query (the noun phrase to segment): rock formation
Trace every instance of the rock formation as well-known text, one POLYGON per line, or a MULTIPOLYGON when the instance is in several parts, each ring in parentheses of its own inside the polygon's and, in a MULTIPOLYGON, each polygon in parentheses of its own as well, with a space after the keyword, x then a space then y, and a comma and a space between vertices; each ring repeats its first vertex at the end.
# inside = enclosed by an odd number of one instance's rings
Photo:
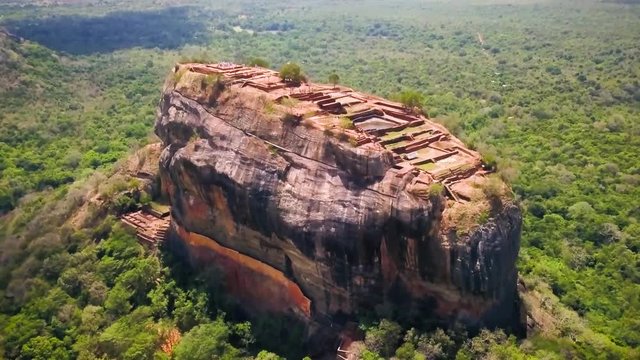
POLYGON ((222 270, 228 291, 250 310, 292 314, 315 326, 332 326, 361 313, 377 310, 391 312, 404 319, 431 319, 435 325, 460 321, 470 326, 513 326, 518 322, 515 260, 519 249, 521 215, 517 206, 498 193, 507 191, 504 185, 486 174, 476 153, 469 150, 444 128, 394 103, 339 87, 305 84, 294 87, 282 82, 272 70, 226 65, 179 64, 168 80, 157 113, 156 132, 165 146, 160 161, 161 184, 172 204, 173 247, 185 249, 185 255, 194 264, 213 263, 222 270), (493 193, 482 190, 493 186, 493 193))

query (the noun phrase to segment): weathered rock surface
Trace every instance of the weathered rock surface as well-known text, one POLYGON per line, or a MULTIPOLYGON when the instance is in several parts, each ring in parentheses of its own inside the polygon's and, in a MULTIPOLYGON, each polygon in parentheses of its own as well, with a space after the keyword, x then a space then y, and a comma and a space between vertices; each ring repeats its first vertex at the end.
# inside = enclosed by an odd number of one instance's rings
POLYGON ((389 151, 376 151, 342 142, 315 127, 283 123, 277 114, 265 110, 264 98, 234 86, 222 91, 213 101, 187 86, 166 86, 158 111, 155 131, 165 146, 160 161, 162 186, 170 198, 175 245, 180 245, 193 263, 214 262, 222 268, 229 291, 251 309, 291 313, 314 324, 328 324, 358 313, 386 308, 403 318, 431 319, 436 323, 462 322, 472 326, 514 326, 518 323, 515 261, 518 255, 522 215, 516 206, 506 202, 483 223, 461 234, 454 224, 444 224, 443 215, 457 205, 441 196, 418 197, 406 189, 415 175, 409 172, 401 176, 392 170, 393 156, 389 151))

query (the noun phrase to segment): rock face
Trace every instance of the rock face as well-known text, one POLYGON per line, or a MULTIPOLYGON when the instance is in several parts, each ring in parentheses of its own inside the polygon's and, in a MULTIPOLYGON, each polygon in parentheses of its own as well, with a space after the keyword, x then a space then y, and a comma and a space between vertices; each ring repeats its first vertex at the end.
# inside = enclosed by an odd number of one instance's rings
POLYGON ((229 292, 250 309, 292 314, 310 324, 325 325, 338 323, 359 313, 376 310, 391 312, 404 319, 428 319, 439 325, 459 321, 471 326, 514 326, 518 322, 515 260, 518 254, 521 220, 519 208, 504 200, 482 222, 462 231, 448 214, 460 207, 473 208, 474 202, 459 204, 441 195, 418 196, 410 189, 417 172, 400 173, 393 167, 397 160, 391 152, 341 141, 318 126, 286 121, 287 106, 271 102, 258 92, 224 81, 215 84, 213 94, 196 85, 198 74, 187 71, 181 78, 168 82, 158 109, 156 131, 165 147, 160 160, 161 185, 172 203, 173 246, 184 250, 187 258, 195 264, 212 263, 221 268, 229 292))

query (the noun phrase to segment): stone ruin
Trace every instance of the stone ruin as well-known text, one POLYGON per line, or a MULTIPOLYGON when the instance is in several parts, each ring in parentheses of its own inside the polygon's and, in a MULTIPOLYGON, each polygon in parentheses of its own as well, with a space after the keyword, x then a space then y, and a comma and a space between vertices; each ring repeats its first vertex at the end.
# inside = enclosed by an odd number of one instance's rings
POLYGON ((123 215, 121 218, 122 223, 134 230, 138 239, 141 243, 155 248, 166 239, 167 234, 170 224, 170 215, 168 211, 157 210, 146 206, 140 210, 123 215))
POLYGON ((230 63, 216 64, 180 64, 191 71, 208 75, 222 76, 227 86, 243 88, 243 91, 257 91, 271 101, 282 103, 289 98, 292 114, 315 126, 330 130, 337 130, 348 136, 354 146, 393 151, 395 163, 393 170, 399 178, 412 171, 416 176, 411 185, 414 194, 427 197, 430 185, 437 182, 443 185, 449 197, 458 202, 470 202, 474 184, 481 182, 483 177, 488 171, 483 167, 480 155, 476 152, 469 149, 443 126, 432 121, 422 114, 418 114, 402 105, 379 97, 358 92, 346 87, 308 83, 293 87, 281 80, 278 72, 264 68, 247 66, 230 63))

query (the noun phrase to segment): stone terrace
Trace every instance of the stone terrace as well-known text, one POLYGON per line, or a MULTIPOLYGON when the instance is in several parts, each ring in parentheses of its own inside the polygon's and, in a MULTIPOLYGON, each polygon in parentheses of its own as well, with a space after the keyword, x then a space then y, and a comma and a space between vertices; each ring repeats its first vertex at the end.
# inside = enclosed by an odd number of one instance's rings
POLYGON ((137 238, 144 244, 156 247, 165 240, 170 223, 170 216, 167 214, 160 214, 150 209, 144 209, 125 214, 121 218, 121 222, 135 230, 137 238))
POLYGON ((446 128, 408 109, 402 105, 376 96, 360 93, 346 87, 307 83, 296 86, 291 86, 280 79, 278 72, 269 69, 226 63, 216 64, 179 64, 176 70, 180 67, 186 67, 191 71, 204 74, 222 76, 228 86, 256 92, 274 102, 288 104, 293 115, 300 117, 320 128, 332 130, 337 129, 348 136, 352 144, 369 148, 386 149, 393 152, 396 163, 392 170, 400 177, 411 171, 416 175, 412 185, 413 192, 420 196, 428 196, 429 186, 433 183, 443 183, 449 197, 459 202, 469 201, 475 183, 480 182, 486 172, 483 168, 480 156, 477 152, 467 149, 461 141, 450 134, 446 128))

